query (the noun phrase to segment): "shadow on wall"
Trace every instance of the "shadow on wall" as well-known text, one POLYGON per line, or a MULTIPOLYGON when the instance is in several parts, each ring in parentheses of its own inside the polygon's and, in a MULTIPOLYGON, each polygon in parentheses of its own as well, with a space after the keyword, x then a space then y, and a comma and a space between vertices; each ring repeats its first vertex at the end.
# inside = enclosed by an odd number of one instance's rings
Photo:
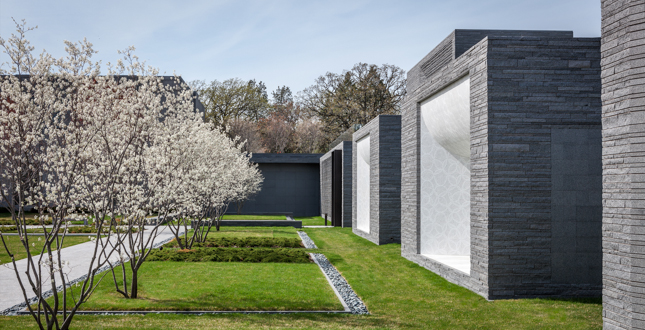
MULTIPOLYGON (((256 153, 252 155, 251 161, 257 163, 264 180, 260 192, 245 202, 242 208, 242 214, 280 213, 287 212, 293 212, 293 217, 310 216, 320 216, 320 194, 319 159, 323 154, 278 154, 256 153)), ((226 214, 237 214, 236 205, 232 204, 226 214)))

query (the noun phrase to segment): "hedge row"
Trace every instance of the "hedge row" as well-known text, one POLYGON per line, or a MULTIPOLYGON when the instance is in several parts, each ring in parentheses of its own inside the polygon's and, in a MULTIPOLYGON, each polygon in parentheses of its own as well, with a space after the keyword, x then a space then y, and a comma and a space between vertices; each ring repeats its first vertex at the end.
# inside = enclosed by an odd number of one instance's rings
POLYGON ((308 253, 301 249, 277 248, 246 248, 242 249, 236 248, 198 248, 191 250, 187 250, 167 249, 154 250, 148 255, 147 261, 173 261, 196 262, 269 262, 294 263, 307 263, 311 262, 308 253))
MULTIPOLYGON (((206 247, 211 248, 216 247, 257 248, 262 247, 267 248, 304 248, 302 241, 298 238, 284 238, 262 237, 222 237, 212 238, 208 237, 204 243, 194 243, 192 247, 206 247)), ((179 245, 175 239, 164 246, 179 249, 179 245)))

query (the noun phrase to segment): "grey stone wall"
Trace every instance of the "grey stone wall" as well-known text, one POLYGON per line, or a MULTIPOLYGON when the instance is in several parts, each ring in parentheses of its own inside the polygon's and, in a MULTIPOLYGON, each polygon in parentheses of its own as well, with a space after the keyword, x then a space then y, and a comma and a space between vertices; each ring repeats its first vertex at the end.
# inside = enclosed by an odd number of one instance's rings
MULTIPOLYGON (((598 131, 600 127, 600 40, 596 38, 573 38, 571 32, 511 31, 484 30, 480 31, 456 30, 418 64, 408 72, 408 92, 402 113, 402 255, 445 277, 490 299, 544 296, 599 296, 601 285, 597 276, 592 276, 584 283, 573 283, 560 275, 561 267, 554 274, 552 250, 553 221, 559 221, 559 215, 552 217, 552 179, 552 149, 552 131, 575 129, 598 131), (440 264, 419 254, 419 103, 466 74, 471 78, 471 272, 466 274, 440 264), (443 51, 453 44, 450 62, 446 62, 443 51), (446 63, 433 69, 429 63, 446 63)), ((588 218, 591 226, 580 231, 580 243, 587 236, 599 244, 599 216, 588 218)), ((589 258, 575 267, 598 273, 598 258, 589 258)), ((593 247, 586 246, 570 253, 592 253, 593 247)), ((592 169, 601 159, 587 159, 592 169)), ((596 174, 594 184, 596 193, 601 186, 596 174)), ((588 199, 570 207, 586 207, 588 199)), ((557 251, 568 256, 570 251, 557 251)), ((576 143, 585 144, 585 139, 576 143)))
MULTIPOLYGON (((321 154, 269 154, 255 153, 250 161, 257 163, 260 171, 265 178, 260 192, 248 200, 243 206, 242 214, 254 214, 288 212, 293 212, 293 217, 310 216, 316 216, 320 214, 321 207, 320 202, 320 170, 319 161, 321 154)), ((232 214, 237 213, 236 206, 232 203, 227 213, 232 214)))
POLYGON ((641 0, 602 0, 602 77, 603 173, 603 319, 605 329, 645 329, 645 256, 643 247, 645 243, 645 198, 643 194, 645 166, 645 118, 643 114, 645 99, 643 80, 645 76, 645 31, 644 27, 645 3, 641 0))
POLYGON ((332 221, 331 202, 332 179, 331 172, 332 168, 331 157, 333 150, 342 150, 342 201, 342 227, 352 227, 352 141, 342 141, 320 158, 321 202, 321 216, 328 213, 328 220, 332 221))
POLYGON ((379 115, 353 134, 353 150, 357 150, 356 142, 369 134, 370 144, 370 234, 356 228, 356 209, 357 193, 356 188, 357 152, 352 152, 352 227, 354 233, 376 244, 401 243, 401 115, 379 115))

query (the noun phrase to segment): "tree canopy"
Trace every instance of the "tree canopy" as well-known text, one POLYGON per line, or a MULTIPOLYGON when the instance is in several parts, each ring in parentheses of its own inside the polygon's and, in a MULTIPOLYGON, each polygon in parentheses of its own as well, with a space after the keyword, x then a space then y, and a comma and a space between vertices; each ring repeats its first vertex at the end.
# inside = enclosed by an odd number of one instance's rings
POLYGON ((198 92, 201 101, 205 108, 205 118, 216 125, 220 125, 226 127, 229 121, 233 119, 241 119, 257 121, 267 115, 270 107, 266 87, 263 82, 257 82, 254 80, 244 81, 238 78, 234 78, 221 81, 215 80, 209 83, 202 81, 197 81, 191 82, 191 87, 198 92))
POLYGON ((317 79, 315 84, 301 92, 299 96, 299 102, 302 108, 316 116, 320 119, 327 143, 356 124, 365 124, 375 117, 382 114, 399 114, 402 100, 406 93, 405 72, 397 66, 385 64, 380 67, 374 64, 358 63, 351 69, 339 74, 329 72, 317 79))

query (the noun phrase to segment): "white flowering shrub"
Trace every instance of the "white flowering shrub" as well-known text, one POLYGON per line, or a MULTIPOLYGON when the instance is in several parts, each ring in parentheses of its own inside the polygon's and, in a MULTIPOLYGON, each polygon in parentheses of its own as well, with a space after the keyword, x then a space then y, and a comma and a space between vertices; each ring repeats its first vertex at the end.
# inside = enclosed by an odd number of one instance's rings
POLYGON ((94 277, 102 266, 109 265, 116 285, 116 267, 122 267, 123 285, 115 289, 126 298, 137 298, 138 271, 154 244, 156 235, 161 230, 162 220, 150 226, 146 217, 154 213, 161 219, 177 218, 168 225, 178 239, 183 225, 185 243, 189 247, 196 241, 203 241, 214 222, 219 231, 219 220, 230 203, 244 199, 259 189, 263 178, 236 141, 232 141, 218 128, 203 122, 201 114, 195 113, 191 91, 175 76, 175 84, 166 84, 156 69, 148 67, 135 56, 132 47, 120 53, 123 57, 114 64, 107 63, 107 75, 100 75, 100 64, 92 61, 93 45, 85 40, 79 43, 65 42, 67 57, 55 60, 45 52, 36 57, 25 35, 30 30, 24 23, 16 23, 18 33, 6 39, 0 38, 0 46, 6 55, 0 68, 0 194, 10 211, 27 254, 28 268, 20 270, 0 231, 0 238, 12 261, 16 274, 26 273, 27 281, 17 278, 27 302, 28 292, 37 294, 37 304, 27 307, 40 328, 67 329, 80 305, 89 298, 101 279, 94 277), (93 246, 86 279, 78 283, 73 299, 67 296, 67 290, 57 291, 58 286, 68 284, 69 263, 62 260, 60 250, 71 221, 88 217, 93 220, 97 233, 88 237, 93 246), (25 212, 28 206, 36 208, 44 231, 46 219, 54 226, 42 237, 44 245, 38 256, 31 255, 25 212), (198 229, 189 238, 187 224, 189 218, 199 223, 198 229), (51 306, 42 294, 51 289, 57 303, 51 306), (130 278, 126 278, 125 266, 130 268, 130 278))

